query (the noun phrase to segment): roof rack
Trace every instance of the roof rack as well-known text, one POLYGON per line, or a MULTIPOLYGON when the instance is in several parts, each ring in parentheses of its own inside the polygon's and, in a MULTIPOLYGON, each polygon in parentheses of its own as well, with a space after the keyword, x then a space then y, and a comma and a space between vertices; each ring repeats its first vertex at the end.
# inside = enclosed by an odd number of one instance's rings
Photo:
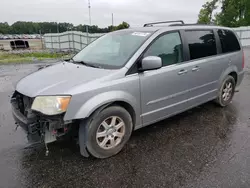
POLYGON ((144 24, 144 27, 152 27, 153 25, 167 23, 171 23, 180 22, 182 26, 183 25, 185 24, 183 20, 177 20, 175 21, 168 21, 158 22, 148 23, 144 24))
POLYGON ((215 26, 215 24, 171 24, 168 26, 215 26))

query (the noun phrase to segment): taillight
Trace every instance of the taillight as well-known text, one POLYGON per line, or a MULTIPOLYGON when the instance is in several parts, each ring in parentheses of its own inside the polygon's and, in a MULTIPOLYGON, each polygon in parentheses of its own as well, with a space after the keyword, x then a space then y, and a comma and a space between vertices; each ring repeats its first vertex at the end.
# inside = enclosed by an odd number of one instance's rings
POLYGON ((245 59, 244 50, 243 52, 243 56, 242 59, 243 57, 242 62, 242 67, 244 70, 245 64, 245 59))

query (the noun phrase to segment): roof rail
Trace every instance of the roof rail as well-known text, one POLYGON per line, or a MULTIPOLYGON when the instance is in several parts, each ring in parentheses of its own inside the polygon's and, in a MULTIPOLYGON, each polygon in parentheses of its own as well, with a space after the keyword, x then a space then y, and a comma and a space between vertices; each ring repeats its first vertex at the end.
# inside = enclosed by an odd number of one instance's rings
POLYGON ((168 26, 217 26, 214 24, 171 24, 168 26))
POLYGON ((152 26, 157 24, 170 23, 180 22, 183 26, 184 25, 184 21, 182 20, 177 20, 175 21, 166 21, 158 22, 148 23, 144 24, 144 27, 147 27, 152 26))

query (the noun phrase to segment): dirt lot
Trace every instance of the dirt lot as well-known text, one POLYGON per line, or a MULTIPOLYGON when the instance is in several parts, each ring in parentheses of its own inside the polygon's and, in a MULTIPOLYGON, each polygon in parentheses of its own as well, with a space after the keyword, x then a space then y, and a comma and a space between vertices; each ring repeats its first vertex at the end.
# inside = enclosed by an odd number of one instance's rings
POLYGON ((78 147, 73 144, 67 143, 54 144, 50 145, 50 155, 46 158, 44 147, 29 148, 26 139, 25 135, 21 129, 15 130, 15 124, 11 114, 9 100, 15 84, 20 78, 39 68, 40 64, 35 64, 0 66, 0 182, 0 187, 16 188, 37 187, 116 187, 214 187, 250 187, 250 62, 250 49, 245 50, 247 68, 244 80, 241 86, 240 92, 236 94, 232 104, 224 109, 217 107, 211 102, 184 113, 134 132, 131 139, 124 150, 116 156, 105 160, 98 160, 90 158, 82 158, 79 153, 78 147))

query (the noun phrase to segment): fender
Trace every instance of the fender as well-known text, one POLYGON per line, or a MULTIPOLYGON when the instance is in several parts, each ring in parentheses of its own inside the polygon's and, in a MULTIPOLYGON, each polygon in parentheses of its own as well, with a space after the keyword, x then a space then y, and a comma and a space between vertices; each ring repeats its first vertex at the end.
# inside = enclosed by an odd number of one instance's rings
POLYGON ((64 120, 81 119, 83 119, 89 117, 95 110, 104 105, 110 103, 114 102, 119 101, 125 102, 129 104, 133 107, 135 111, 137 104, 138 106, 136 99, 130 94, 123 91, 111 91, 107 92, 96 95, 85 102, 77 111, 73 117, 71 117, 67 116, 67 112, 65 115, 64 120))

